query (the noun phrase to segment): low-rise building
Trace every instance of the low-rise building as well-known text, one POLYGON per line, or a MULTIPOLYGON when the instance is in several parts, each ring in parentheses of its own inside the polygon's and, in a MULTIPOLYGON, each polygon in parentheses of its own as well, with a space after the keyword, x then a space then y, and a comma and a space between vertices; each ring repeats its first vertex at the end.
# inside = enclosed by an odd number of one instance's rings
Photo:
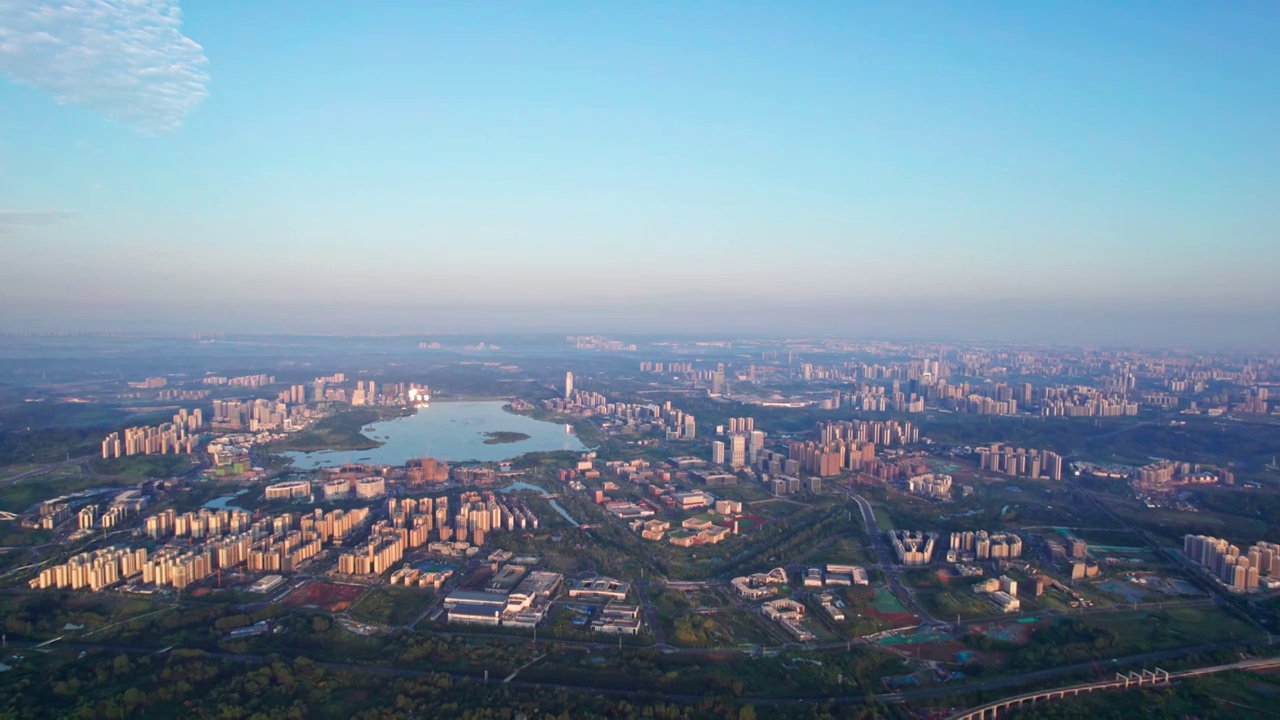
POLYGON ((603 633, 637 635, 642 625, 641 610, 638 605, 631 605, 614 602, 610 602, 591 623, 592 630, 603 633))
POLYGON ((624 601, 629 591, 630 583, 603 576, 588 580, 575 580, 571 583, 568 591, 569 597, 574 598, 600 599, 618 601, 624 601))

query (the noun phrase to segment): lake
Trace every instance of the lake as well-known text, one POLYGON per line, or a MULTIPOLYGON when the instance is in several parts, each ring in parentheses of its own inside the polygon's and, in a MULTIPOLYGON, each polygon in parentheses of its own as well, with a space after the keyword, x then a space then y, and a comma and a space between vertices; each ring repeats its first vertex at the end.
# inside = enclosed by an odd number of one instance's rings
POLYGON ((374 449, 345 451, 287 452, 296 469, 310 469, 358 462, 382 465, 401 465, 413 458, 430 457, 455 462, 472 460, 490 462, 507 460, 529 452, 557 451, 562 450, 583 451, 587 449, 575 435, 566 433, 565 425, 537 420, 505 411, 503 401, 483 401, 479 402, 441 402, 417 410, 413 415, 377 423, 365 429, 364 435, 384 444, 374 449), (514 432, 529 435, 527 439, 509 443, 485 444, 487 432, 514 432))

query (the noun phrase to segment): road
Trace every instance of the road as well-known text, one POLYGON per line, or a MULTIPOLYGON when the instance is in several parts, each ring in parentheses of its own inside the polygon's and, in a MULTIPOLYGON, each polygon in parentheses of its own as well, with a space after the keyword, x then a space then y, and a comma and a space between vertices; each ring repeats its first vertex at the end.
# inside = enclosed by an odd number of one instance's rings
POLYGON ((86 455, 75 458, 72 458, 54 463, 32 470, 27 471, 4 479, 0 479, 0 487, 11 486, 27 478, 39 476, 63 467, 85 464, 87 472, 92 472, 88 465, 88 461, 95 457, 92 455, 86 455))
MULTIPOLYGON (((993 716, 1006 709, 1019 708, 1023 705, 1062 699, 1068 694, 1075 696, 1079 694, 1115 689, 1148 688, 1157 686, 1157 682, 1132 683, 1129 679, 1113 679, 1042 690, 1010 696, 953 714, 948 720, 971 720, 985 717, 989 712, 993 716)), ((1280 665, 1280 658, 1261 658, 1168 673, 1163 676, 1162 685, 1174 680, 1232 671, 1245 671, 1270 669, 1280 665)), ((1158 676, 1151 679, 1159 680, 1158 676)))
POLYGON ((887 544, 875 518, 873 509, 868 501, 860 495, 850 491, 850 495, 858 503, 873 548, 878 558, 878 567, 884 572, 889 589, 908 610, 929 624, 945 624, 928 614, 919 604, 910 589, 903 585, 899 576, 900 568, 887 544))

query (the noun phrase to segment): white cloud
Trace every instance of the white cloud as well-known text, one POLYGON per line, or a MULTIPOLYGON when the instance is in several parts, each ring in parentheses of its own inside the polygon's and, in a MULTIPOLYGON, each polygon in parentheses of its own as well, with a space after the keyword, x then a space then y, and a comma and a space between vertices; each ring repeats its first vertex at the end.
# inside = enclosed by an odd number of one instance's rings
POLYGON ((76 213, 64 210, 0 210, 0 233, 19 226, 39 226, 52 224, 58 221, 74 217, 76 213))
POLYGON ((60 103, 82 105, 147 133, 179 129, 184 118, 208 96, 207 60, 201 46, 182 34, 181 12, 175 0, 0 0, 0 72, 20 83, 52 92, 60 103))

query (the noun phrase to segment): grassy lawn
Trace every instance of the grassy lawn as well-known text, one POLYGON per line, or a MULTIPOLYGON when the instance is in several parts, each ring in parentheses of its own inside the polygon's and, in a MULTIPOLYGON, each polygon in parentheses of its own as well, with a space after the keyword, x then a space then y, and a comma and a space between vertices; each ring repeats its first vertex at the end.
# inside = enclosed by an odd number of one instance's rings
POLYGON ((1260 630, 1214 607, 1198 608, 1177 608, 1159 611, 1109 614, 1086 620, 1087 624, 1112 630, 1119 634, 1121 644, 1136 646, 1148 645, 1153 649, 1158 649, 1257 638, 1263 636, 1260 630))
POLYGON ((773 645, 778 642, 760 625, 760 621, 737 609, 726 608, 704 613, 690 613, 671 616, 660 616, 667 642, 674 646, 693 648, 735 647, 741 644, 773 645))
POLYGON ((125 478, 163 478, 184 474, 192 468, 194 459, 188 454, 170 455, 139 455, 110 459, 96 458, 90 461, 94 470, 103 475, 125 478))
POLYGON ((874 551, 863 543, 862 537, 847 537, 838 539, 830 545, 822 549, 809 558, 809 564, 816 566, 828 564, 852 564, 875 563, 874 551))
POLYGON ((720 486, 708 489, 712 494, 719 498, 738 501, 746 503, 772 498, 772 494, 761 485, 745 482, 732 486, 720 486))
POLYGON ((956 592, 937 590, 916 592, 916 599, 934 616, 946 619, 954 619, 957 615, 963 618, 973 618, 993 616, 999 614, 998 608, 984 597, 966 589, 956 592))
POLYGON ((878 505, 874 505, 873 510, 877 525, 881 531, 895 530, 897 527, 888 513, 886 509, 878 505))
POLYGON ((394 626, 405 625, 411 621, 428 606, 435 596, 427 589, 407 587, 391 587, 374 589, 367 593, 363 597, 349 612, 353 619, 378 624, 394 626))
POLYGON ((93 488, 131 485, 131 481, 114 478, 98 478, 85 474, 77 473, 60 475, 44 475, 28 478, 8 487, 0 488, 0 510, 19 513, 36 503, 78 491, 93 488))

